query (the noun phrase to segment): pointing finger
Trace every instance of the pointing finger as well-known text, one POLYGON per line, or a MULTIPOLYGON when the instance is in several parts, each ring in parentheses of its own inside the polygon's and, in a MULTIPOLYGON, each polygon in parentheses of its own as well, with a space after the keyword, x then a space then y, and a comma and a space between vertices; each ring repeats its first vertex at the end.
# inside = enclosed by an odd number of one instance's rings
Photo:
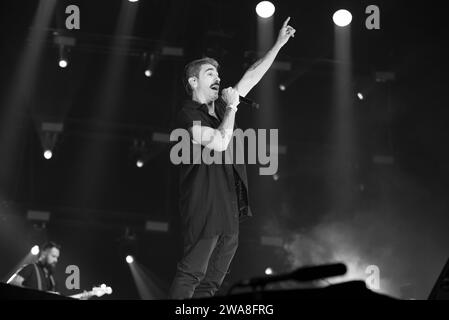
POLYGON ((288 17, 283 24, 283 27, 286 27, 287 26, 290 19, 290 17, 288 17))

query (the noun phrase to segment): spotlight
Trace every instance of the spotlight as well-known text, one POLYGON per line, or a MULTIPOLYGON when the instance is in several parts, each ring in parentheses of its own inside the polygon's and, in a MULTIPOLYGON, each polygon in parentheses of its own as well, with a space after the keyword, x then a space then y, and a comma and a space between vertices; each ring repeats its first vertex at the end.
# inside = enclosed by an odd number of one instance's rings
POLYGON ((68 50, 64 45, 60 45, 59 48, 59 66, 62 68, 66 68, 68 65, 68 50))
POLYGON ((145 70, 144 72, 145 76, 149 78, 153 76, 157 61, 158 56, 154 53, 145 52, 143 55, 144 64, 145 66, 145 70))
POLYGON ((69 58, 69 54, 71 49, 76 43, 76 39, 72 37, 63 36, 58 34, 58 32, 54 32, 54 43, 58 46, 59 54, 59 59, 58 63, 61 68, 66 68, 68 65, 70 59, 69 58))
POLYGON ((144 164, 143 160, 139 159, 138 161, 137 159, 136 165, 138 168, 142 168, 144 165, 144 164))
POLYGON ((44 154, 44 158, 48 160, 50 160, 52 157, 52 151, 50 150, 45 150, 44 154))
POLYGON ((130 2, 138 2, 138 0, 127 0, 130 2))
POLYGON ((280 177, 279 174, 278 175, 277 173, 273 175, 273 179, 274 181, 278 181, 280 177))
POLYGON ((282 91, 286 91, 286 86, 284 84, 280 84, 279 87, 280 90, 282 91))
POLYGON ((151 77, 153 73, 152 72, 150 69, 146 69, 148 70, 145 70, 145 76, 147 77, 151 77))
POLYGON ((43 122, 41 125, 41 131, 40 133, 41 137, 42 147, 44 158, 48 160, 52 158, 53 154, 53 150, 55 150, 58 136, 63 132, 64 125, 61 123, 43 122))
POLYGON ((126 257, 126 261, 128 264, 132 264, 134 261, 134 260, 133 256, 129 255, 126 257))
POLYGON ((261 1, 263 2, 259 2, 256 7, 256 12, 260 18, 268 18, 272 16, 274 14, 275 10, 275 6, 269 1, 261 1))
POLYGON ((60 59, 59 61, 59 65, 61 68, 65 68, 69 65, 68 64, 67 60, 63 59, 60 59))
POLYGON ((39 251, 39 246, 35 245, 36 246, 33 246, 31 250, 31 254, 35 256, 38 255, 39 251))
POLYGON ((131 157, 133 165, 134 165, 138 168, 140 168, 144 167, 146 163, 149 159, 149 149, 147 145, 147 141, 139 139, 134 139, 134 142, 132 147, 131 148, 131 153, 132 153, 131 157))
POLYGON ((272 275, 273 273, 273 272, 272 268, 266 268, 265 270, 265 274, 268 275, 272 275))
POLYGON ((336 11, 333 16, 333 20, 336 25, 340 27, 344 27, 349 25, 351 23, 352 19, 352 15, 349 11, 344 9, 339 9, 341 10, 336 11))
POLYGON ((357 98, 358 96, 359 100, 364 100, 364 96, 363 93, 359 92, 358 94, 357 92, 357 98))

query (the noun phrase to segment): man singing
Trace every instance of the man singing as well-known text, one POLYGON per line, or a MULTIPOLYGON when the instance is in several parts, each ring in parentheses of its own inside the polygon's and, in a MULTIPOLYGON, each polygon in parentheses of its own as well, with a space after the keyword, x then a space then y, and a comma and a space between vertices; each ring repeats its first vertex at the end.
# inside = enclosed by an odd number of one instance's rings
MULTIPOLYGON (((177 266, 177 270, 170 291, 170 299, 182 299, 212 297, 220 287, 226 275, 238 245, 239 222, 241 218, 251 216, 251 211, 248 204, 248 187, 245 164, 221 164, 180 164, 179 205, 184 235, 184 254, 177 266)), ((220 81, 217 60, 206 58, 193 61, 186 65, 184 78, 186 90, 192 99, 185 102, 177 117, 177 126, 189 131, 192 143, 219 153, 227 150, 235 128, 235 119, 240 96, 245 97, 269 69, 280 50, 295 33, 295 29, 287 24, 291 18, 287 18, 282 27, 274 46, 259 60, 248 69, 236 86, 223 89, 219 98, 220 81)))

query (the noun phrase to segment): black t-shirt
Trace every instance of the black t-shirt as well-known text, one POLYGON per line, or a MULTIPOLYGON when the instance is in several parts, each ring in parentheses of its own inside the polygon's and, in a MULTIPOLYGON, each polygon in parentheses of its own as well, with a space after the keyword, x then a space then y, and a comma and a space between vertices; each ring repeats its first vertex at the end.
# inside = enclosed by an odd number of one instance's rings
MULTIPOLYGON (((217 163, 207 164, 201 161, 200 164, 179 164, 179 173, 180 211, 185 233, 185 240, 189 243, 194 243, 200 237, 205 238, 222 234, 233 234, 238 233, 239 220, 252 215, 248 202, 248 186, 245 164, 215 164, 217 163)), ((186 101, 177 116, 176 127, 186 129, 192 127, 194 121, 201 121, 201 125, 210 127, 215 129, 219 127, 225 114, 226 105, 220 97, 215 103, 215 112, 218 118, 209 115, 207 105, 190 100, 186 101)), ((201 146, 201 151, 206 147, 201 146)))
POLYGON ((37 263, 25 265, 18 273, 18 275, 24 278, 23 286, 25 287, 43 291, 50 291, 57 292, 56 284, 53 276, 47 272, 45 272, 44 268, 38 261, 37 263), (41 282, 41 288, 39 288, 38 282, 38 278, 36 273, 36 269, 38 271, 40 276, 41 282))

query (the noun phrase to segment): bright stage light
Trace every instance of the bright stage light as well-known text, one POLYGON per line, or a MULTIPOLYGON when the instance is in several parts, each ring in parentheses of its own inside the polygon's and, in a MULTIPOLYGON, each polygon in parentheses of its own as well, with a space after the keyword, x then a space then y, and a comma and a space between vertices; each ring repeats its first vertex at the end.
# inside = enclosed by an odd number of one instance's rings
POLYGON ((45 159, 50 160, 52 157, 52 151, 50 150, 46 150, 44 153, 44 157, 45 159))
POLYGON ((134 260, 133 256, 129 255, 126 257, 126 261, 129 265, 130 264, 134 262, 134 260))
POLYGON ((273 273, 273 272, 272 268, 266 268, 265 273, 267 275, 272 275, 273 273))
POLYGON ((364 100, 364 95, 360 92, 358 93, 357 94, 358 99, 359 97, 359 100, 364 100))
POLYGON ((35 245, 36 246, 33 246, 31 250, 31 254, 36 256, 37 254, 38 256, 39 250, 39 246, 35 245))
POLYGON ((145 70, 145 76, 147 77, 151 77, 152 75, 152 71, 150 69, 146 69, 148 70, 145 70))
POLYGON ((141 160, 137 160, 136 165, 138 168, 142 168, 144 166, 144 162, 141 160))
POLYGON ((127 0, 130 2, 138 2, 138 0, 127 0))
POLYGON ((275 10, 275 6, 269 1, 261 1, 256 7, 256 13, 262 18, 268 18, 272 16, 274 14, 275 10))
POLYGON ((340 27, 344 27, 350 24, 352 20, 352 14, 348 11, 344 9, 343 9, 336 11, 333 16, 333 20, 336 25, 340 27))
POLYGON ((284 84, 280 84, 279 87, 280 90, 282 91, 286 91, 286 86, 284 84))
POLYGON ((67 60, 61 59, 59 62, 59 66, 62 68, 66 68, 68 65, 68 64, 67 60))

